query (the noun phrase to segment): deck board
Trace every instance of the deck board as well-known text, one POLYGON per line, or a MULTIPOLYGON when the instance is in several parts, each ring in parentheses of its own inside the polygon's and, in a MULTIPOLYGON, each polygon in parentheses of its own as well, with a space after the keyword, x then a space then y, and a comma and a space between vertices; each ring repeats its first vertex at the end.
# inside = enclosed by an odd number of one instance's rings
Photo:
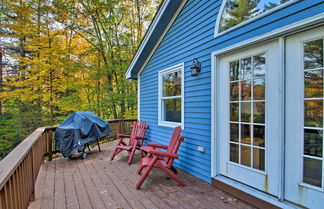
MULTIPOLYGON (((158 169, 154 169, 143 184, 140 191, 135 189, 135 185, 140 176, 137 173, 138 163, 127 165, 127 153, 121 153, 115 157, 115 161, 110 161, 110 155, 115 145, 115 141, 105 144, 101 145, 102 153, 94 148, 85 160, 80 159, 72 160, 61 158, 46 163, 41 166, 40 172, 35 185, 36 191, 36 200, 30 204, 29 209, 59 209, 63 208, 72 209, 86 209, 93 208, 98 209, 105 208, 114 209, 121 208, 125 209, 129 208, 144 209, 163 208, 167 209, 174 208, 253 208, 253 207, 239 200, 235 202, 226 202, 222 201, 233 197, 205 182, 180 170, 178 175, 186 182, 186 187, 177 186, 173 180, 167 178, 167 175, 158 169)), ((138 152, 134 159, 134 163, 139 161, 138 152)))

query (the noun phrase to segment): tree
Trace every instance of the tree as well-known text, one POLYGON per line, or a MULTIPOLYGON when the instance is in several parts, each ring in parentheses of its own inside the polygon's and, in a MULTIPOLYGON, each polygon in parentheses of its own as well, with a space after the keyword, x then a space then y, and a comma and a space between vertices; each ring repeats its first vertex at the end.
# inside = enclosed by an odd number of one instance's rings
POLYGON ((255 16, 260 12, 257 8, 257 6, 260 1, 261 0, 228 0, 225 7, 222 17, 219 31, 223 31, 238 24, 247 20, 255 16))
MULTIPOLYGON (((34 129, 40 126, 60 124, 70 113, 78 111, 91 111, 105 119, 122 118, 126 117, 131 118, 136 117, 137 95, 135 82, 128 82, 125 78, 124 73, 134 54, 161 0, 127 0, 123 1, 113 0, 97 0, 93 1, 81 0, 2 0, 0 36, 1 40, 0 61, 0 114, 0 152, 5 152, 14 146, 34 129)), ((6 154, 0 153, 0 158, 6 154)))

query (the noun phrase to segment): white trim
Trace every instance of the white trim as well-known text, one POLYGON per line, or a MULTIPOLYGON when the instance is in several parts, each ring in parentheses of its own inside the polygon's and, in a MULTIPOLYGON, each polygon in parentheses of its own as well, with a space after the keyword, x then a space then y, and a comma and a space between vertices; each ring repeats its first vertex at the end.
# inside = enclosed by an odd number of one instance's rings
POLYGON ((272 204, 279 207, 279 208, 292 209, 299 208, 294 205, 289 203, 290 202, 279 202, 276 197, 274 197, 258 190, 245 185, 235 181, 235 180, 230 179, 223 176, 216 176, 215 179, 224 183, 240 190, 257 198, 263 200, 272 204))
POLYGON ((125 74, 127 79, 131 77, 131 70, 134 66, 138 58, 142 52, 145 45, 147 44, 149 37, 151 37, 152 33, 157 26, 157 24, 161 18, 168 5, 171 1, 172 0, 164 0, 162 4, 160 9, 159 9, 158 13, 154 19, 152 23, 152 26, 150 27, 149 28, 135 55, 128 68, 125 74))
POLYGON ((154 47, 151 51, 149 55, 147 57, 145 61, 141 67, 137 74, 137 77, 140 76, 140 75, 144 69, 144 68, 153 55, 157 48, 168 31, 177 17, 180 12, 187 1, 188 0, 183 0, 183 1, 174 15, 167 26, 157 42, 154 47))
POLYGON ((184 78, 185 80, 184 71, 184 63, 182 63, 165 69, 158 72, 158 125, 161 126, 171 127, 173 128, 177 126, 181 126, 183 130, 184 128, 184 78), (181 95, 179 96, 165 97, 168 98, 181 98, 181 123, 165 121, 162 120, 162 113, 161 115, 162 107, 162 79, 162 75, 181 70, 181 95))
MULTIPOLYGON (((279 71, 280 75, 279 86, 281 95, 280 99, 281 99, 279 112, 285 113, 285 41, 284 37, 280 37, 278 41, 279 47, 279 57, 281 58, 279 61, 280 68, 281 70, 279 71)), ((280 159, 285 159, 285 114, 281 114, 280 117, 279 121, 280 125, 279 126, 280 132, 279 134, 281 139, 278 146, 280 151, 280 159)), ((285 174, 285 160, 280 160, 279 163, 280 170, 277 172, 281 172, 279 174, 279 179, 278 198, 281 202, 282 201, 284 200, 284 196, 285 174)))
POLYGON ((227 1, 228 0, 224 0, 222 3, 222 4, 217 16, 215 28, 214 32, 214 36, 215 38, 223 35, 239 28, 250 23, 262 18, 286 7, 301 0, 292 0, 288 2, 282 4, 278 6, 260 14, 254 17, 236 25, 232 27, 221 32, 219 32, 219 28, 220 20, 224 11, 227 1))
POLYGON ((212 114, 211 121, 211 177, 214 177, 218 175, 219 173, 219 169, 217 169, 217 160, 216 153, 217 155, 216 148, 217 148, 216 144, 217 140, 215 140, 216 138, 216 134, 214 129, 216 129, 216 116, 215 118, 216 110, 216 63, 216 57, 212 52, 211 55, 211 102, 211 116, 212 114))
POLYGON ((211 53, 214 55, 214 56, 231 52, 241 48, 244 46, 248 46, 251 47, 256 44, 260 42, 284 35, 286 35, 289 33, 293 33, 294 31, 302 29, 302 28, 311 27, 315 24, 324 21, 324 12, 323 12, 319 14, 305 19, 288 25, 274 30, 264 34, 249 39, 238 43, 219 50, 211 53))
POLYGON ((140 99, 141 93, 140 89, 141 91, 140 87, 141 83, 140 84, 141 80, 139 76, 138 78, 137 85, 138 86, 137 91, 137 107, 138 105, 137 110, 137 119, 140 120, 140 99))

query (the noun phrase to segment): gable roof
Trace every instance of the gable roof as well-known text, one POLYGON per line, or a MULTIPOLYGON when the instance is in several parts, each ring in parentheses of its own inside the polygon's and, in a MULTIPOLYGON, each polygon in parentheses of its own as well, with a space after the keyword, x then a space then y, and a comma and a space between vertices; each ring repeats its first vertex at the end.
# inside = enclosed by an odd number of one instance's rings
POLYGON ((136 53, 128 67, 125 75, 127 79, 137 79, 137 74, 143 65, 160 38, 163 33, 179 7, 184 0, 164 0, 149 27, 141 43, 136 52, 136 53))

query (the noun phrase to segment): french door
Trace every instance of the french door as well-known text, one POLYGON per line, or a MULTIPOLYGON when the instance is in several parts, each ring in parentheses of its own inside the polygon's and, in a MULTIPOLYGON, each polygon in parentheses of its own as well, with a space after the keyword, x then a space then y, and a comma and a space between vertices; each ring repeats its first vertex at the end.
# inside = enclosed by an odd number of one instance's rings
POLYGON ((280 110, 281 98, 279 82, 281 78, 278 72, 280 68, 279 49, 279 45, 278 41, 272 41, 261 46, 255 47, 239 52, 221 57, 218 59, 216 75, 216 119, 216 135, 218 142, 218 156, 219 174, 273 195, 277 196, 279 191, 280 159, 280 126, 282 125, 278 119, 281 113, 280 110))
POLYGON ((308 208, 324 208, 324 179, 323 172, 324 168, 323 149, 323 106, 324 102, 323 87, 323 60, 324 30, 324 26, 291 36, 286 39, 286 111, 286 134, 285 138, 286 142, 285 159, 285 199, 308 208))

